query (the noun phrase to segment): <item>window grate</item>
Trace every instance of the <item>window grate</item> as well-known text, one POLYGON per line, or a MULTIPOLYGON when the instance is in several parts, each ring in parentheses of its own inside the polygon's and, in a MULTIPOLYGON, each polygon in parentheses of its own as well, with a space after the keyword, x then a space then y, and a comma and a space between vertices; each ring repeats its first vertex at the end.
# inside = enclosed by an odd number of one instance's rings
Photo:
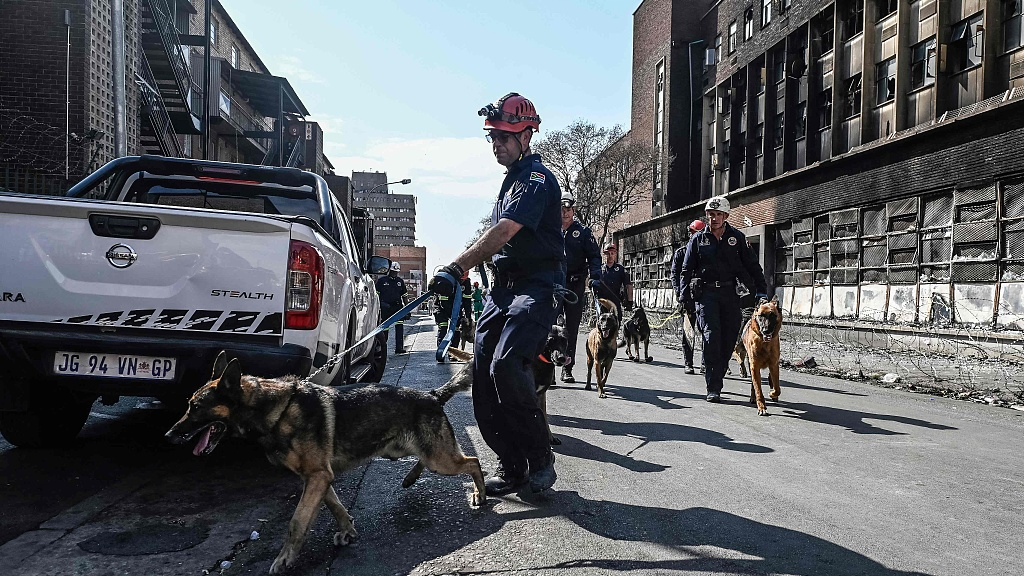
POLYGON ((996 219, 996 207, 995 203, 989 203, 985 204, 979 204, 960 206, 957 207, 957 222, 974 222, 992 220, 996 219))
POLYGON ((888 237, 888 246, 890 250, 904 250, 917 247, 917 233, 903 233, 901 234, 893 234, 888 237))
POLYGON ((872 206, 862 209, 862 227, 864 236, 871 236, 884 234, 886 226, 885 206, 872 206))
POLYGON ((923 282, 948 282, 950 279, 950 268, 948 264, 943 265, 921 266, 920 280, 923 282))
POLYGON ((912 267, 889 267, 888 272, 889 282, 893 284, 913 284, 918 282, 918 275, 917 266, 912 267))
POLYGON ((830 272, 831 283, 839 285, 856 285, 858 282, 858 270, 855 268, 833 268, 830 272))
POLYGON ((942 195, 929 198, 924 200, 924 208, 923 227, 928 228, 943 226, 948 226, 952 221, 952 216, 953 198, 951 193, 947 193, 942 195))
POLYGON ((922 261, 930 263, 947 262, 951 259, 951 236, 948 229, 943 229, 939 230, 929 231, 921 233, 921 243, 922 261))
POLYGON ((955 205, 962 206, 960 205, 983 203, 996 201, 996 190, 995 186, 990 184, 985 186, 971 187, 956 190, 954 194, 955 205))
POLYGON ((969 263, 953 262, 951 272, 951 280, 954 282, 992 282, 996 280, 998 271, 998 266, 993 262, 971 262, 969 263))
POLYGON ((876 269, 861 269, 861 281, 867 283, 886 283, 888 279, 886 268, 876 269))
POLYGON ((1017 231, 1013 232, 1004 232, 1003 239, 1003 257, 1008 259, 1017 260, 1024 260, 1024 231, 1017 231))
POLYGON ((1013 218, 1024 217, 1024 181, 1016 181, 1005 183, 1003 190, 1003 217, 1008 218, 1013 218))
POLYGON ((953 239, 954 244, 977 242, 994 242, 996 239, 996 222, 972 222, 964 224, 957 224, 954 226, 953 239))

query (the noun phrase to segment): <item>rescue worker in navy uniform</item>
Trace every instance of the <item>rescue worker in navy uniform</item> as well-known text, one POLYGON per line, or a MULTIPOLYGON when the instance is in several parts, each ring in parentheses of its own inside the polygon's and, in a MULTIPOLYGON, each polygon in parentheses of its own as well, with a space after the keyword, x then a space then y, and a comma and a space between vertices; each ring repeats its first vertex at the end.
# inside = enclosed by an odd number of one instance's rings
MULTIPOLYGON (((449 295, 435 294, 434 317, 437 328, 436 340, 438 347, 448 332, 451 319, 454 294, 449 295)), ((462 335, 461 327, 463 318, 471 318, 472 302, 472 287, 467 277, 463 278, 460 283, 462 286, 463 292, 458 321, 455 327, 450 347, 459 347, 462 335)), ((445 359, 441 359, 438 363, 443 363, 445 359)))
MULTIPOLYGON (((403 280, 399 275, 401 267, 398 261, 392 263, 388 274, 378 278, 375 284, 380 300, 382 321, 389 318, 401 309, 405 304, 405 295, 409 292, 403 280)), ((395 354, 402 354, 406 352, 404 344, 404 318, 394 325, 395 339, 395 354)))
POLYGON ((556 318, 554 284, 563 278, 564 252, 561 225, 560 188, 554 176, 529 149, 533 134, 539 127, 540 118, 533 104, 519 94, 511 93, 480 110, 496 162, 508 168, 492 213, 492 225, 477 241, 431 279, 429 288, 441 294, 453 294, 454 286, 451 279, 464 279, 468 271, 490 257, 498 273, 478 323, 474 348, 472 397, 476 419, 483 438, 498 457, 498 468, 485 482, 488 496, 512 492, 528 484, 535 493, 551 487, 557 479, 544 416, 539 407, 530 363, 537 357, 556 318))
POLYGON ((685 253, 680 280, 685 297, 694 300, 699 328, 702 333, 707 394, 706 401, 716 403, 720 402, 724 376, 736 342, 741 322, 741 295, 753 290, 758 298, 766 296, 767 287, 762 268, 747 243, 745 236, 726 222, 730 211, 728 199, 724 197, 712 197, 705 205, 707 228, 691 237, 685 253))
POLYGON ((633 306, 633 283, 624 267, 617 263, 617 246, 613 243, 609 243, 604 247, 605 264, 601 270, 599 279, 592 276, 591 285, 595 292, 596 297, 611 300, 616 305, 618 317, 621 321, 623 306, 630 311, 633 306), (625 300, 621 297, 625 294, 625 300))
POLYGON ((587 284, 587 277, 599 279, 601 272, 601 257, 599 247, 590 228, 584 226, 575 216, 575 200, 569 192, 563 192, 561 196, 561 207, 562 229, 566 262, 566 287, 576 295, 577 299, 576 303, 563 302, 566 333, 568 340, 567 356, 570 362, 561 369, 561 381, 569 383, 576 382, 571 371, 574 364, 579 331, 585 304, 585 291, 587 284))
MULTIPOLYGON (((686 251, 688 246, 688 242, 674 252, 671 264, 671 282, 675 296, 680 306, 681 313, 690 324, 694 331, 694 336, 696 337, 697 326, 695 304, 683 290, 683 284, 680 280, 686 251)), ((686 335, 684 326, 682 342, 684 353, 684 373, 689 374, 694 374, 693 359, 695 342, 691 342, 686 335)), ((705 223, 699 219, 693 221, 688 228, 688 240, 705 228, 705 223)))

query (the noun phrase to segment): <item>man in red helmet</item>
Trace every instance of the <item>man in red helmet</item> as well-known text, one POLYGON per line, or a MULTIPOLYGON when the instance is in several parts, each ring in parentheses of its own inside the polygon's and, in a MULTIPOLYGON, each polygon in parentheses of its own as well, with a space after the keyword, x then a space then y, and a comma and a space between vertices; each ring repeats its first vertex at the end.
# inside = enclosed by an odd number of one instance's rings
MULTIPOLYGON (((695 337, 697 331, 695 304, 687 291, 683 290, 680 281, 683 263, 688 242, 691 237, 705 228, 704 220, 696 219, 688 227, 687 241, 674 252, 671 264, 671 281, 673 289, 684 316, 689 322, 695 337)), ((685 364, 684 373, 689 374, 694 374, 693 359, 695 338, 692 344, 686 333, 684 325, 682 337, 685 364)))
POLYGON ((488 496, 508 493, 528 484, 535 493, 551 487, 557 479, 543 412, 539 409, 531 364, 540 352, 556 316, 554 289, 556 281, 561 281, 565 257, 561 229, 561 190, 554 176, 530 149, 531 136, 539 128, 540 118, 531 102, 515 92, 479 110, 497 162, 508 169, 492 213, 492 225, 475 243, 432 277, 428 287, 439 294, 453 294, 455 284, 471 269, 489 258, 498 271, 477 326, 473 362, 473 398, 475 415, 483 438, 499 459, 498 470, 485 481, 488 496))

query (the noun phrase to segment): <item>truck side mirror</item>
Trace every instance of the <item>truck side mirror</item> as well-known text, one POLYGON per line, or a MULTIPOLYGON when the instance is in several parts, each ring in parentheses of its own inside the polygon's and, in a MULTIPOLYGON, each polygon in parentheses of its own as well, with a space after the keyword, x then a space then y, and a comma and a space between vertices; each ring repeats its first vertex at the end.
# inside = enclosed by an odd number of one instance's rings
POLYGON ((392 261, 385 257, 374 255, 369 258, 366 263, 366 271, 370 273, 379 275, 386 274, 389 272, 392 261))

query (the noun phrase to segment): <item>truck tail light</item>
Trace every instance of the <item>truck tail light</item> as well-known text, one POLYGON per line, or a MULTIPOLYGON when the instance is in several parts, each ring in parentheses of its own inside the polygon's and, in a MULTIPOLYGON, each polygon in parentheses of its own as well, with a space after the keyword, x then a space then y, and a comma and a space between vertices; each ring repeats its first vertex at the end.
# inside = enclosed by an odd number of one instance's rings
POLYGON ((286 293, 285 329, 311 330, 318 326, 322 298, 324 267, 323 259, 313 245, 302 241, 292 240, 290 246, 286 293))

